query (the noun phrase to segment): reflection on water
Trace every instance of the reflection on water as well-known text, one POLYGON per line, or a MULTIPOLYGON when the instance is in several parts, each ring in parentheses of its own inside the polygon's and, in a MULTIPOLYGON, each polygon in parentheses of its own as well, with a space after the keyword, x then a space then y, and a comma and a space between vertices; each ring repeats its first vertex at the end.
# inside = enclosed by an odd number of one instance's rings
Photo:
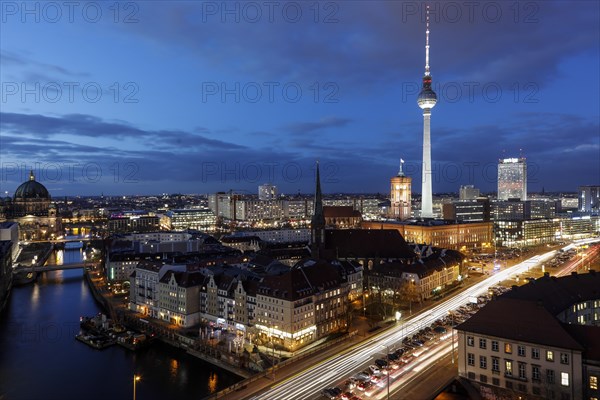
POLYGON ((54 263, 52 264, 59 265, 63 265, 64 257, 64 250, 57 250, 59 251, 55 251, 54 258, 54 263))
MULTIPOLYGON (((162 400, 167 398, 186 399, 198 399, 235 383, 240 379, 183 352, 158 342, 149 348, 136 353, 114 346, 101 351, 90 348, 73 338, 79 329, 79 317, 96 315, 100 310, 90 294, 81 269, 42 273, 34 284, 13 288, 10 301, 0 317, 0 399, 22 400, 39 399, 83 399, 87 400, 126 399, 131 398, 132 388, 131 378, 135 372, 143 377, 136 388, 138 400, 162 400)), ((81 263, 82 249, 64 250, 61 256, 64 262, 81 263)))
POLYGON ((217 390, 218 377, 216 373, 211 373, 211 374, 208 381, 208 387, 209 393, 215 393, 217 390))

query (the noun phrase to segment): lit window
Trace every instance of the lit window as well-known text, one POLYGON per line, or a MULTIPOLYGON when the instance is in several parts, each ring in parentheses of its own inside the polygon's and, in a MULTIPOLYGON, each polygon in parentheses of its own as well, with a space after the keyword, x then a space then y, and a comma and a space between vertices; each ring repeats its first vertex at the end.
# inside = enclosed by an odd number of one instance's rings
POLYGON ((551 351, 546 351, 546 360, 549 361, 554 361, 554 359, 553 352, 551 351))
POLYGON ((512 361, 510 360, 506 360, 505 363, 505 375, 508 376, 512 376, 512 361))
POLYGON ((562 372, 561 375, 561 385, 567 387, 569 386, 569 374, 566 372, 562 372))
POLYGON ((598 388, 598 377, 594 376, 590 376, 589 379, 589 388, 593 390, 597 390, 598 388))
POLYGON ((512 345, 509 343, 505 343, 504 348, 505 346, 504 352, 508 354, 512 354, 512 345))

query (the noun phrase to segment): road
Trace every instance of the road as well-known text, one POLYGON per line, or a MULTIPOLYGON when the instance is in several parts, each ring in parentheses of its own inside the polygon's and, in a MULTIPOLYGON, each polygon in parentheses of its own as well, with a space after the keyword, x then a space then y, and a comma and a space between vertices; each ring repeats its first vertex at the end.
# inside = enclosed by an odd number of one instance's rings
MULTIPOLYGON (((498 271, 494 271, 491 276, 438 305, 397 324, 392 328, 385 331, 364 343, 360 343, 313 366, 304 370, 256 395, 252 399, 278 400, 315 399, 320 398, 320 391, 324 388, 338 385, 342 381, 356 373, 363 370, 377 358, 384 358, 388 348, 396 348, 405 336, 410 336, 439 319, 446 316, 450 310, 454 310, 467 303, 471 297, 486 294, 490 286, 495 285, 517 274, 522 274, 552 258, 557 251, 553 250, 543 254, 532 257, 512 267, 498 271)), ((417 373, 437 362, 448 354, 453 348, 451 344, 453 340, 446 340, 425 352, 411 364, 411 370, 417 373)), ((390 382, 390 393, 401 390, 414 374, 407 374, 408 370, 403 373, 393 373, 390 382)), ((380 383, 373 393, 368 393, 369 397, 380 399, 387 397, 387 386, 380 383)), ((600 239, 591 239, 577 243, 589 243, 600 239)), ((572 248, 574 244, 564 247, 565 251, 572 248)))

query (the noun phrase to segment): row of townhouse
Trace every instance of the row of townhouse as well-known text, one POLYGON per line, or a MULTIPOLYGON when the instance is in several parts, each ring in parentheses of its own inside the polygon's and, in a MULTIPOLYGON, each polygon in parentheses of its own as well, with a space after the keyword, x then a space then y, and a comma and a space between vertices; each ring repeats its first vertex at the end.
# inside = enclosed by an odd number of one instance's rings
POLYGON ((357 263, 345 261, 306 260, 290 268, 281 264, 256 272, 248 265, 224 265, 205 267, 194 265, 164 265, 159 261, 141 260, 130 278, 130 308, 144 315, 164 320, 183 327, 194 326, 202 321, 233 330, 244 331, 264 341, 272 341, 288 349, 296 349, 336 331, 345 330, 348 326, 351 298, 350 294, 362 287, 362 269, 357 263))

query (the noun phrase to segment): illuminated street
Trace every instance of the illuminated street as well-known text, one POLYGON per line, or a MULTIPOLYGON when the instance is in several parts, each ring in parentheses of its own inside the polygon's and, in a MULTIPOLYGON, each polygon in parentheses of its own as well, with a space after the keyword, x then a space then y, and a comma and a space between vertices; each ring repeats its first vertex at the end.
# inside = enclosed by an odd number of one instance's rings
MULTIPOLYGON (((486 294, 489 288, 515 275, 523 274, 533 268, 540 266, 553 257, 556 251, 551 251, 544 254, 533 257, 514 266, 498 272, 429 310, 398 323, 392 328, 384 332, 365 343, 357 345, 310 368, 299 373, 253 398, 254 399, 308 399, 319 398, 321 389, 338 385, 351 376, 363 370, 377 358, 385 358, 388 345, 391 350, 399 348, 403 338, 412 335, 440 318, 447 316, 450 310, 454 310, 467 303, 470 298, 486 294)), ((391 372, 390 393, 400 390, 418 376, 420 372, 446 355, 452 350, 451 342, 446 334, 446 339, 432 346, 424 346, 415 359, 404 367, 391 372)), ((375 390, 365 393, 365 397, 381 399, 387 396, 385 378, 377 385, 375 390)), ((581 244, 600 241, 600 238, 576 242, 581 244)), ((568 250, 575 245, 571 244, 562 249, 568 250)))

